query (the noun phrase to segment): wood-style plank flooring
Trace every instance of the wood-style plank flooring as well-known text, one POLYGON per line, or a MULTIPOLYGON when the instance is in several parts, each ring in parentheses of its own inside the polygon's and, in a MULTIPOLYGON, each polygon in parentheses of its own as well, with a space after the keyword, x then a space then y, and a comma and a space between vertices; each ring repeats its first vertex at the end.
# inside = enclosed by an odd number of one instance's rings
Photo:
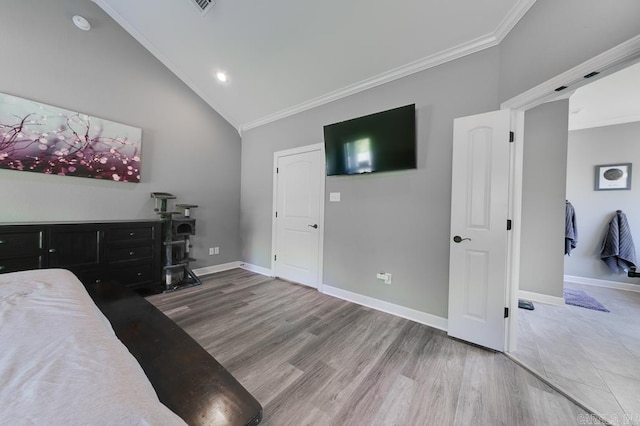
POLYGON ((324 295, 313 289, 237 269, 206 277, 201 285, 167 294, 149 296, 149 300, 183 328, 238 379, 258 400, 264 408, 264 425, 559 425, 596 424, 588 414, 504 356, 449 338, 443 332, 417 323, 324 295))

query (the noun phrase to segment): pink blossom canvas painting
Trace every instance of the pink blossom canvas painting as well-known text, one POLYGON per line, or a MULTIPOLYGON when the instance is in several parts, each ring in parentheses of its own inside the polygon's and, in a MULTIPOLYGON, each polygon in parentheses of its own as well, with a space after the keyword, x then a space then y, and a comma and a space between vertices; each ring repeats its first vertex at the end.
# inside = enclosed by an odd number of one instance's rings
POLYGON ((0 93, 0 168, 68 176, 86 177, 124 182, 140 182, 140 158, 142 129, 17 97, 0 93))

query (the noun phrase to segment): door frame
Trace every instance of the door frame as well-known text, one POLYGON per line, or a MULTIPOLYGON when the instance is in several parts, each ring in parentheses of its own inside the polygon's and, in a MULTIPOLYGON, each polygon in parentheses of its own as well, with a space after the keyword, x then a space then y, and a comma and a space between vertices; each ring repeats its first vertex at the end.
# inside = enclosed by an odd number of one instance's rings
POLYGON ((598 79, 627 67, 632 64, 640 61, 640 35, 638 35, 520 94, 502 103, 499 108, 512 110, 512 125, 515 129, 515 145, 512 160, 512 172, 510 178, 510 203, 509 208, 513 218, 513 233, 508 242, 510 250, 507 266, 507 273, 510 283, 507 287, 506 301, 511 313, 507 319, 505 338, 505 352, 514 352, 517 348, 517 333, 518 299, 520 266, 523 168, 525 135, 524 130, 524 112, 545 103, 569 97, 577 89, 598 79), (590 78, 584 77, 593 71, 601 72, 597 76, 590 78), (562 86, 567 87, 559 92, 555 90, 562 86))
POLYGON ((272 275, 276 276, 276 266, 274 258, 274 254, 277 248, 277 228, 276 217, 277 201, 278 179, 277 166, 278 168, 278 160, 283 157, 301 154, 310 152, 319 151, 321 155, 323 167, 321 168, 322 172, 320 182, 319 218, 318 247, 318 257, 317 290, 322 292, 323 286, 323 269, 324 223, 325 197, 326 162, 323 143, 318 143, 305 146, 274 152, 273 168, 272 172, 273 176, 272 203, 272 236, 271 259, 271 267, 272 275))

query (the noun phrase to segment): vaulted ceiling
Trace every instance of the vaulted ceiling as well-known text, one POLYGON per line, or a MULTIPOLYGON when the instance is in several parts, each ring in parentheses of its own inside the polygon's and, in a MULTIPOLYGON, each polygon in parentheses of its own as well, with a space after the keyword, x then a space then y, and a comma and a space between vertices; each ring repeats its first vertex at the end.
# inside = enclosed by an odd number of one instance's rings
POLYGON ((477 51, 498 44, 536 0, 394 0, 326 0, 313 2, 301 0, 215 0, 203 15, 193 0, 93 0, 212 107, 240 131, 249 129, 477 51), (216 72, 227 73, 228 81, 224 84, 216 79, 216 72))

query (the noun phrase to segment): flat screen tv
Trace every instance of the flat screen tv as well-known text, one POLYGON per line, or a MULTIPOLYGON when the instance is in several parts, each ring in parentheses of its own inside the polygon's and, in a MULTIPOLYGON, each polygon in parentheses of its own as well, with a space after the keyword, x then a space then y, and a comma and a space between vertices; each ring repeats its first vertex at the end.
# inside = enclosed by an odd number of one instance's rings
POLYGON ((347 175, 410 169, 416 169, 416 141, 415 104, 393 109, 345 121, 324 126, 324 137, 326 161, 326 176, 339 175, 347 175))

